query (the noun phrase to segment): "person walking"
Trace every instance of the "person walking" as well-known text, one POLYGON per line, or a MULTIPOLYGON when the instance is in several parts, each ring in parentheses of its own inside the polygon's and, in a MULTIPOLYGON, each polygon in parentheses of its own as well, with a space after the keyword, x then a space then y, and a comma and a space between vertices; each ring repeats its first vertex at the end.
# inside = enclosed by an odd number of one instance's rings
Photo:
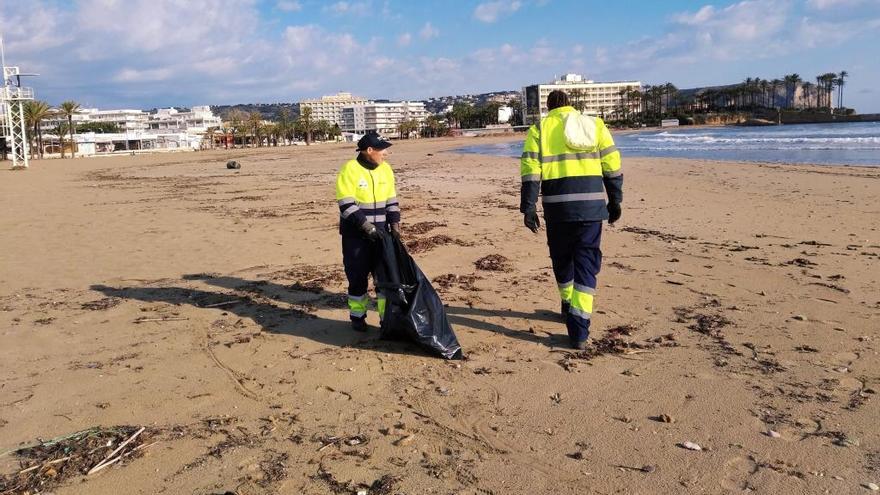
POLYGON ((536 204, 541 193, 550 256, 561 300, 561 313, 565 321, 571 346, 576 349, 586 349, 602 256, 600 247, 603 220, 612 224, 620 218, 623 180, 620 154, 608 129, 602 119, 583 115, 570 105, 567 93, 555 89, 548 96, 548 115, 528 130, 521 157, 521 210, 525 226, 536 234, 541 226, 536 204))
MULTIPOLYGON (((373 273, 379 254, 376 243, 380 230, 399 237, 400 210, 392 168, 385 160, 385 152, 392 145, 375 133, 368 133, 357 142, 357 158, 347 161, 341 168, 336 179, 336 196, 340 213, 339 232, 341 236, 344 269, 348 282, 348 304, 352 329, 363 332, 368 330, 366 320, 368 299, 367 295, 369 275, 373 273)), ((384 316, 386 297, 377 289, 377 307, 380 319, 384 316)))

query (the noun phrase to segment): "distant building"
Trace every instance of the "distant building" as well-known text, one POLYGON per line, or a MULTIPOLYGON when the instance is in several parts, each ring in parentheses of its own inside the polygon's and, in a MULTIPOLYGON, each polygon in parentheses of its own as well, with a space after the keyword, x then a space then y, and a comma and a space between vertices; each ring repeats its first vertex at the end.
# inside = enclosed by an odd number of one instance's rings
POLYGON ((567 93, 575 106, 582 108, 584 113, 599 116, 612 116, 625 100, 620 94, 622 90, 641 89, 641 82, 635 81, 596 82, 590 80, 586 80, 579 74, 567 74, 562 78, 546 84, 539 84, 527 86, 522 89, 523 115, 527 124, 531 124, 536 122, 547 115, 547 97, 552 90, 561 90, 567 93))
POLYGON ((312 121, 325 120, 342 128, 343 124, 342 113, 343 108, 358 105, 362 105, 370 102, 366 98, 355 96, 347 92, 340 92, 335 95, 323 96, 321 98, 304 100, 299 103, 301 112, 304 107, 310 107, 312 111, 312 121))
POLYGON ((369 131, 375 131, 383 135, 397 134, 399 124, 405 121, 415 120, 421 124, 427 117, 428 113, 423 102, 402 101, 400 102, 374 102, 358 105, 347 106, 342 109, 342 122, 340 126, 343 131, 356 134, 363 134, 369 131))
MULTIPOLYGON (((119 131, 108 133, 82 132, 73 134, 78 154, 82 156, 115 152, 193 150, 200 148, 205 134, 209 128, 222 126, 222 120, 214 115, 209 106, 196 106, 187 112, 181 112, 174 108, 160 109, 154 114, 132 109, 100 110, 93 108, 83 109, 72 117, 74 124, 99 123, 115 124, 119 131)), ((45 134, 45 150, 50 153, 60 152, 60 140, 55 133, 58 124, 66 124, 66 118, 57 116, 43 122, 42 128, 45 134)))
POLYGON ((181 112, 174 108, 160 109, 154 114, 150 115, 147 123, 149 131, 165 131, 194 133, 197 134, 206 132, 208 128, 214 127, 219 128, 222 124, 222 119, 214 115, 209 106, 194 106, 189 112, 181 112))
MULTIPOLYGON (((85 108, 80 110, 72 118, 74 125, 92 122, 115 124, 119 130, 124 132, 133 131, 142 131, 148 128, 147 122, 150 116, 142 110, 129 109, 101 110, 95 108, 85 108)), ((67 121, 65 117, 58 115, 56 117, 45 120, 42 125, 44 131, 50 131, 61 123, 66 124, 67 121)))

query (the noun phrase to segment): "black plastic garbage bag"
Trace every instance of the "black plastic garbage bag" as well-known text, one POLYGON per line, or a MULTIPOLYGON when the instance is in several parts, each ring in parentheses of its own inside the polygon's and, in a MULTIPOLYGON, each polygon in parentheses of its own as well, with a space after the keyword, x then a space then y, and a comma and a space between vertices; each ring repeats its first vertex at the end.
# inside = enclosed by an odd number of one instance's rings
POLYGON ((428 279, 419 268, 398 238, 383 232, 377 241, 379 250, 378 262, 375 272, 377 289, 384 293, 387 301, 381 329, 381 338, 394 339, 411 339, 447 359, 463 359, 463 354, 460 345, 448 321, 442 301, 428 279))

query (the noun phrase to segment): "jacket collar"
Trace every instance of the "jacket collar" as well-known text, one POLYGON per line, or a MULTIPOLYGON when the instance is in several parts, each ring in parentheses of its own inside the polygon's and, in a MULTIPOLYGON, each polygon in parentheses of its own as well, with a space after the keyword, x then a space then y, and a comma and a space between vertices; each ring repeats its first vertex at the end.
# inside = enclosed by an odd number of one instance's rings
POLYGON ((369 170, 375 170, 379 166, 369 161, 363 153, 359 153, 356 159, 359 164, 365 168, 369 170))
POLYGON ((555 116, 570 112, 571 111, 575 111, 574 107, 570 106, 566 106, 558 107, 548 112, 548 117, 553 116, 555 116))

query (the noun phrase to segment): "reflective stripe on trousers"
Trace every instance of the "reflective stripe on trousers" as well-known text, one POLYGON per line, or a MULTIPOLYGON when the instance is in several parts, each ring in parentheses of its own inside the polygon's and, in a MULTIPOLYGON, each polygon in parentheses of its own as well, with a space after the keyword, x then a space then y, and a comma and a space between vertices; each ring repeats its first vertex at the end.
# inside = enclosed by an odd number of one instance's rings
POLYGON ((577 343, 588 339, 598 274, 601 266, 601 253, 600 249, 602 222, 558 222, 547 224, 548 245, 554 272, 562 300, 571 303, 566 322, 569 338, 577 343))

